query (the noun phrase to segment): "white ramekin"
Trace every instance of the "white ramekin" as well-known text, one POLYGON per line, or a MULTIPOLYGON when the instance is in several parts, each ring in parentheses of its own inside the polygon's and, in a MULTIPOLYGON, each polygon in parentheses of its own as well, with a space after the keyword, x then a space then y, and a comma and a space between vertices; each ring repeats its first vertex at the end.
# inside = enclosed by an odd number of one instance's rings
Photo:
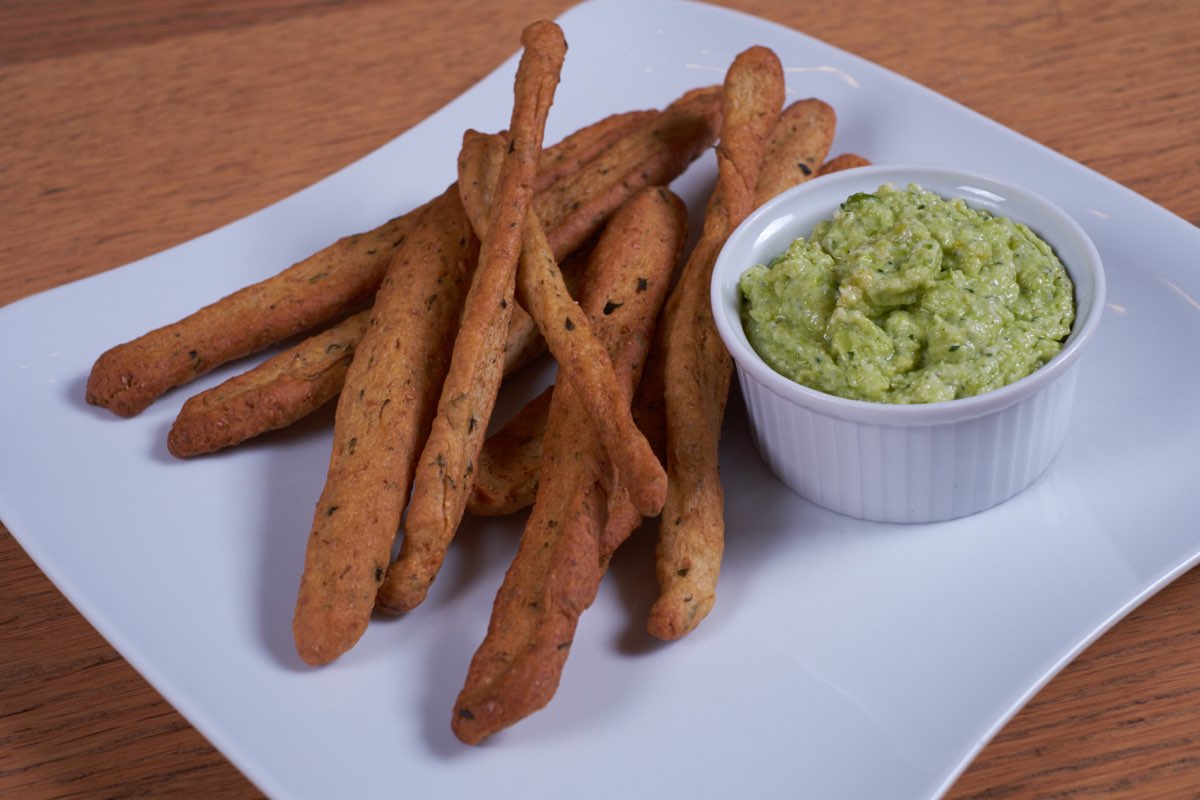
POLYGON ((1104 305, 1105 281, 1098 251, 1080 226, 1062 210, 1034 193, 995 179, 955 169, 920 165, 890 165, 858 168, 815 179, 781 194, 752 213, 730 236, 715 264, 711 296, 716 326, 735 363, 756 446, 769 468, 792 490, 823 507, 858 518, 890 522, 932 522, 960 517, 990 508, 1022 491, 1048 467, 1064 440, 1071 412, 1079 358, 1098 326, 1104 305), (832 214, 854 192, 871 192, 887 182, 902 187, 913 182, 946 198, 959 197, 972 206, 1024 223, 1053 247, 1075 283, 1076 319, 1063 350, 1035 373, 1009 385, 978 396, 937 403, 904 405, 847 400, 802 386, 771 369, 751 347, 741 324, 738 280, 745 270, 779 255, 798 236, 808 237, 816 223, 832 214))

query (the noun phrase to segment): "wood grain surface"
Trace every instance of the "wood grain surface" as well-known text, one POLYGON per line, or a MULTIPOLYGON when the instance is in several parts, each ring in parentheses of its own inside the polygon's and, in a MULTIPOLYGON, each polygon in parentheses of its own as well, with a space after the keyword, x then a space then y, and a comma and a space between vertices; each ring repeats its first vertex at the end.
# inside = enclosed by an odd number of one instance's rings
MULTIPOLYGON (((535 18, 557 16, 571 0, 417 2, 408 0, 55 0, 9 0, 0 11, 0 304, 135 260, 226 224, 307 186, 395 137, 479 80, 515 50, 521 28, 535 18)), ((1200 219, 1200 4, 1189 0, 1079 0, 790 2, 783 0, 731 0, 721 3, 796 28, 912 78, 1124 184, 1196 225, 1200 219)), ((0 526, 0 798, 164 796, 256 797, 258 792, 98 636, 0 526)), ((1092 645, 1034 698, 982 752, 948 795, 954 798, 1099 797, 1200 797, 1200 570, 1180 577, 1092 645)))

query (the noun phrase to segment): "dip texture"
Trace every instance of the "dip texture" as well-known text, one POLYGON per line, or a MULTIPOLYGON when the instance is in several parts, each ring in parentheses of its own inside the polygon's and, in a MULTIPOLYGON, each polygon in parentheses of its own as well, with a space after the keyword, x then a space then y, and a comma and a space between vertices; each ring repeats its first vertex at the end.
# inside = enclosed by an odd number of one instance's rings
POLYGON ((819 223, 808 240, 798 239, 768 264, 751 267, 740 279, 743 325, 751 345, 774 370, 807 387, 850 399, 894 403, 925 403, 966 397, 996 389, 1032 373, 1058 353, 1073 324, 1075 309, 1072 282, 1052 249, 1024 225, 974 209, 959 199, 946 200, 913 184, 902 190, 891 185, 849 197, 831 219, 819 223))

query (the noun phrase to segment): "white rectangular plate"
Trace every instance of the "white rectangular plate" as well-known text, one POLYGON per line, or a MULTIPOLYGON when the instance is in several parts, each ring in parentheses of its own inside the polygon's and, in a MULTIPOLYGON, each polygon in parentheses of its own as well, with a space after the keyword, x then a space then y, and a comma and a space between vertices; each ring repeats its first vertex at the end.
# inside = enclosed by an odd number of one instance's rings
MULTIPOLYGON (((280 269, 347 233, 363 230, 436 194, 452 179, 459 132, 506 126, 515 59, 407 134, 328 179, 244 220, 145 260, 14 303, 0 312, 0 516, 47 575, 114 646, 260 788, 279 799, 374 796, 393 787, 407 796, 559 796, 609 798, 622 796, 920 798, 939 795, 1004 721, 1085 644, 1200 557, 1194 505, 1200 371, 1179 366, 1200 364, 1200 273, 1193 262, 1200 238, 1195 227, 1080 165, 894 74, 793 31, 711 6, 660 0, 616 0, 578 5, 560 18, 571 48, 547 134, 548 142, 609 112, 664 105, 689 88, 720 82, 734 55, 754 43, 773 47, 786 67, 790 99, 822 96, 840 115, 835 152, 857 151, 880 163, 904 161, 961 166, 1021 183, 1067 208, 1093 237, 1107 265, 1110 306, 1080 380, 1076 413, 1066 447, 1042 479, 1013 501, 971 518, 927 527, 867 524, 822 511, 790 494, 765 470, 749 442, 740 404, 732 403, 722 445, 729 539, 716 610, 692 636, 669 645, 646 636, 643 619, 655 592, 649 531, 621 550, 593 608, 584 615, 558 695, 548 708, 478 748, 462 746, 449 733, 450 710, 520 530, 519 521, 467 524, 425 606, 401 619, 379 619, 356 648, 330 667, 308 670, 294 654, 289 625, 312 509, 323 481, 330 440, 329 417, 214 457, 180 463, 165 453, 164 436, 185 396, 234 374, 232 367, 168 395, 136 419, 122 420, 83 404, 83 381, 99 352, 280 269)), ((694 209, 703 205, 715 168, 706 155, 675 186, 694 209)))

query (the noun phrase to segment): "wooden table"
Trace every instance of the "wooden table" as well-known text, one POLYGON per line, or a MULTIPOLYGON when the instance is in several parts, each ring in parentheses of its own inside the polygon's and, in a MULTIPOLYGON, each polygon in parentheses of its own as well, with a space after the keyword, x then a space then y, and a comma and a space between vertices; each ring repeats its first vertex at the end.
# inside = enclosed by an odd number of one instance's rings
MULTIPOLYGON (((294 192, 391 139, 463 91, 512 53, 524 23, 564 11, 572 0, 527 0, 519 6, 494 0, 448 0, 437 5, 405 0, 57 0, 14 0, 0 8, 0 304, 137 259, 235 220, 294 192)), ((906 75, 1113 178, 1195 224, 1200 220, 1200 4, 1185 0, 946 2, 732 0, 722 3, 794 27, 906 75)), ((8 531, 0 526, 0 796, 28 798, 168 794, 250 798, 258 792, 101 639, 30 561, 8 531)), ((1193 570, 1162 591, 1083 653, 988 745, 952 791, 951 797, 1111 796, 1200 797, 1200 571, 1193 570)))

